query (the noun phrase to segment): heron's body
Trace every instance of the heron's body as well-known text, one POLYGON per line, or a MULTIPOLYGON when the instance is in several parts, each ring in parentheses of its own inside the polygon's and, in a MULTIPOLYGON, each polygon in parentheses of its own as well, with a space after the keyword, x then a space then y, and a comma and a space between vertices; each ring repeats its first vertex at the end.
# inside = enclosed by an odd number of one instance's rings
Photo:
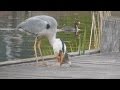
MULTIPOLYGON (((42 16, 35 16, 27 19, 19 24, 16 28, 17 30, 22 29, 22 31, 24 31, 35 36, 36 37, 35 39, 34 48, 36 59, 37 63, 38 62, 37 53, 36 45, 37 46, 41 56, 42 56, 42 52, 41 51, 40 44, 41 44, 40 40, 37 44, 38 37, 40 37, 40 38, 45 36, 46 37, 47 37, 52 47, 53 47, 54 53, 57 53, 58 56, 60 54, 59 50, 60 51, 63 50, 62 47, 63 46, 64 46, 64 51, 65 52, 62 51, 62 55, 60 57, 64 58, 64 56, 66 52, 66 46, 67 45, 63 44, 62 43, 60 39, 56 39, 57 27, 57 21, 52 17, 44 15, 40 15, 42 16)), ((44 61, 43 57, 42 57, 43 61, 44 61)))

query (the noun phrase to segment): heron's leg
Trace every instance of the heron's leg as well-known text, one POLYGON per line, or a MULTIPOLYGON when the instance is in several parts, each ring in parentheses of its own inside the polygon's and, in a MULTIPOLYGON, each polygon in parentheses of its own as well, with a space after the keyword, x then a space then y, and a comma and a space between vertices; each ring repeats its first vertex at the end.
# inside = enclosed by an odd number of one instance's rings
POLYGON ((34 48, 36 60, 37 64, 38 62, 37 51, 36 47, 37 41, 37 36, 35 39, 34 48))
POLYGON ((41 48, 41 41, 42 40, 38 41, 38 46, 39 52, 41 56, 43 63, 43 64, 47 65, 47 63, 45 63, 42 53, 41 48))

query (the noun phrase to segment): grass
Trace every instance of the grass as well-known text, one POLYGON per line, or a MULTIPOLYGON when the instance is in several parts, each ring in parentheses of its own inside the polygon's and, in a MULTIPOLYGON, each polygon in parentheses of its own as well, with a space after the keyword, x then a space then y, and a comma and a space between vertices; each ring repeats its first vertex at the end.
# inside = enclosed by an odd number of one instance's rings
MULTIPOLYGON (((84 32, 82 33, 81 34, 80 39, 81 41, 80 50, 88 49, 89 43, 90 34, 91 24, 91 16, 77 16, 77 17, 80 21, 82 23, 79 28, 84 32), (85 27, 86 29, 86 33, 84 33, 85 31, 85 27)), ((70 52, 74 52, 78 51, 79 39, 79 37, 75 37, 74 33, 70 32, 68 33, 62 32, 58 32, 57 34, 57 38, 60 38, 66 43, 67 47, 67 51, 70 52)), ((60 17, 61 18, 57 19, 59 27, 59 28, 63 28, 62 27, 65 23, 65 26, 69 26, 73 27, 74 20, 76 16, 69 16, 63 17, 64 16, 60 17)), ((53 54, 52 48, 48 42, 48 41, 47 39, 43 39, 42 44, 42 49, 43 55, 46 55, 53 54)))

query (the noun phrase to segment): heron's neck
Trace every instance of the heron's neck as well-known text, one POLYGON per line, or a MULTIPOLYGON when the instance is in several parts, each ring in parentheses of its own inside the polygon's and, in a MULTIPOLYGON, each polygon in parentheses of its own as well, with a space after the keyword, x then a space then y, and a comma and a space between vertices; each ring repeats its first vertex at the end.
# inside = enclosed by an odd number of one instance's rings
POLYGON ((50 44, 51 44, 52 47, 53 45, 56 40, 56 34, 54 34, 54 35, 49 37, 48 39, 50 44))

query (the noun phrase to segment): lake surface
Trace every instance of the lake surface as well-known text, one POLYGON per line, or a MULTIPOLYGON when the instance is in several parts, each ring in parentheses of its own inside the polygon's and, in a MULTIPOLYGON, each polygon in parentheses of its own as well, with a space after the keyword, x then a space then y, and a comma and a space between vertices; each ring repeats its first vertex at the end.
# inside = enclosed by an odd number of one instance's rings
POLYGON ((0 62, 2 61, 13 60, 27 58, 34 57, 33 45, 34 43, 34 37, 30 36, 24 35, 17 31, 0 31, 0 62))

